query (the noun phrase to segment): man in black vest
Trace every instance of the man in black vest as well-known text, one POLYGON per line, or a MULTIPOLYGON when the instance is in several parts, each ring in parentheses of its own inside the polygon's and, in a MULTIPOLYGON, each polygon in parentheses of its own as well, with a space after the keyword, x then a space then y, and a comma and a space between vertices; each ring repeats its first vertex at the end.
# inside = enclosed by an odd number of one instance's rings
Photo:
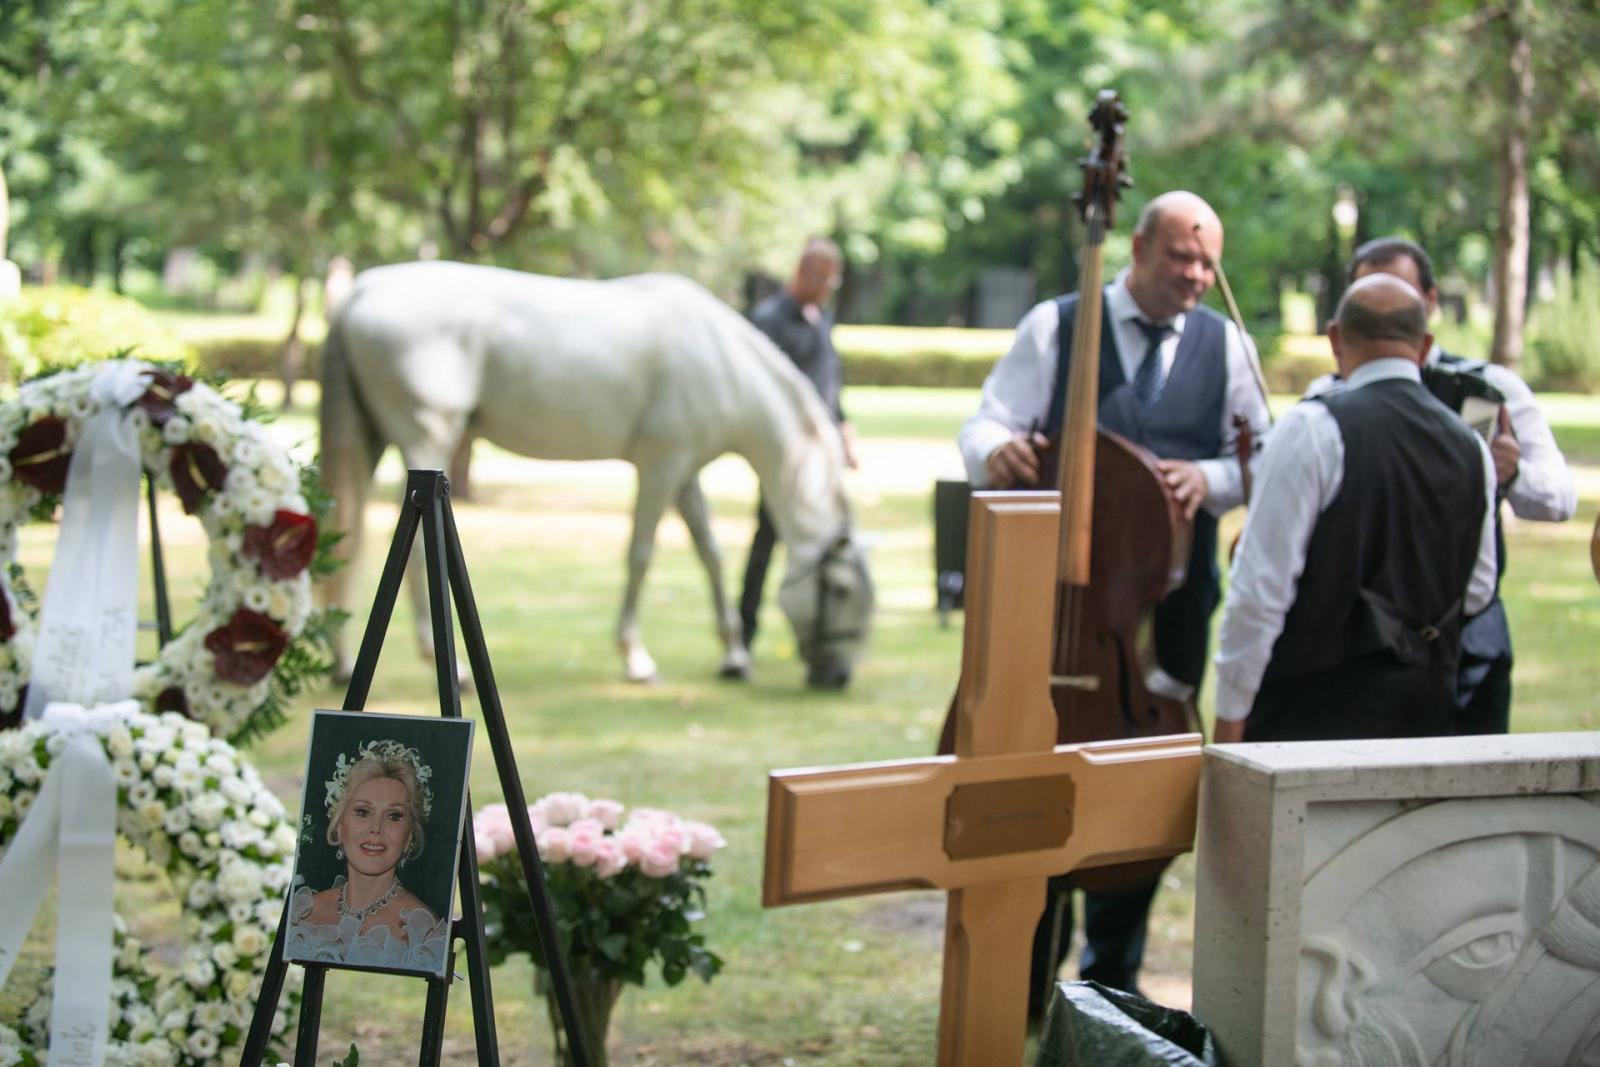
MULTIPOLYGON (((841 407, 842 365, 832 341, 833 316, 823 307, 840 283, 843 262, 839 248, 833 241, 813 236, 807 242, 790 280, 778 291, 760 302, 750 314, 751 321, 776 344, 811 382, 840 429, 847 465, 856 468, 856 435, 841 407)), ((766 577, 777 535, 763 500, 758 504, 757 525, 745 567, 739 609, 747 649, 755 636, 766 577)))
POLYGON ((1257 478, 1251 508, 1231 575, 1218 652, 1216 741, 1268 741, 1445 735, 1452 732, 1456 715, 1455 690, 1462 619, 1486 606, 1494 592, 1496 561, 1493 513, 1495 469, 1486 444, 1421 384, 1420 367, 1431 344, 1424 300, 1414 287, 1393 275, 1378 273, 1358 280, 1347 290, 1328 333, 1344 384, 1298 405, 1279 422, 1257 478))
MULTIPOLYGON (((1230 323, 1198 303, 1214 282, 1224 234, 1215 212, 1194 193, 1175 191, 1158 196, 1145 206, 1134 229, 1131 266, 1105 287, 1098 401, 1099 424, 1153 451, 1170 486, 1196 524, 1187 579, 1157 610, 1153 627, 1157 664, 1146 681, 1153 690, 1178 699, 1190 699, 1201 683, 1206 661, 1209 621, 1219 599, 1216 517, 1242 502, 1242 476, 1234 455, 1236 413, 1246 417, 1259 436, 1265 432, 1269 416, 1254 381, 1244 340, 1230 323)), ((1061 426, 1077 296, 1071 295, 1038 304, 1020 322, 1013 345, 988 376, 978 412, 964 424, 958 440, 974 488, 1026 487, 1038 482, 1037 448, 1061 426)), ((1082 976, 1132 991, 1143 954, 1147 916, 1156 888, 1154 883, 1124 893, 1086 893, 1082 976)), ((1029 1008, 1038 1015, 1070 942, 1071 910, 1055 952, 1051 953, 1050 917, 1041 922, 1035 948, 1029 1008)))
MULTIPOLYGON (((1518 519, 1559 523, 1572 517, 1577 507, 1576 491, 1571 472, 1529 387, 1511 369, 1446 353, 1436 342, 1430 347, 1422 368, 1423 382, 1448 405, 1460 412, 1458 381, 1480 378, 1500 394, 1504 404, 1501 423, 1492 436, 1491 453, 1495 461, 1498 491, 1495 509, 1500 571, 1506 566, 1499 502, 1504 500, 1518 519)), ((1489 605, 1464 622, 1457 690, 1458 713, 1455 734, 1505 733, 1509 728, 1513 656, 1507 616, 1498 591, 1489 605)), ((1404 238, 1386 237, 1371 240, 1357 249, 1347 269, 1347 283, 1376 272, 1392 274, 1410 283, 1422 294, 1431 316, 1439 304, 1431 259, 1421 247, 1404 238)), ((1319 379, 1307 393, 1312 396, 1332 382, 1319 379)))

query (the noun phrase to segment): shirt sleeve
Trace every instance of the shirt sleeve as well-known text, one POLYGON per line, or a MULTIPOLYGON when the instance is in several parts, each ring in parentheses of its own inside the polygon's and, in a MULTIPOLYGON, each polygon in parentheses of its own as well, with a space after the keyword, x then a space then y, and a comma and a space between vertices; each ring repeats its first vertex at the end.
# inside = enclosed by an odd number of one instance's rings
POLYGON ((1255 497, 1246 519, 1224 607, 1216 662, 1216 716, 1233 722, 1247 718, 1287 615, 1296 597, 1309 543, 1319 516, 1337 495, 1343 476, 1344 448, 1336 420, 1321 403, 1299 403, 1274 428, 1272 449, 1264 455, 1256 478, 1255 497))
POLYGON ((1497 475, 1489 448, 1475 432, 1472 436, 1477 443, 1484 466, 1485 511, 1481 526, 1479 547, 1463 603, 1463 614, 1470 617, 1484 610, 1493 601, 1498 585, 1498 564, 1495 531, 1495 517, 1497 498, 1497 475))
POLYGON ((1508 487, 1507 498, 1515 515, 1523 519, 1559 522, 1571 518, 1577 507, 1576 487, 1571 472, 1546 419, 1536 402, 1531 389, 1512 371, 1496 364, 1486 364, 1485 377, 1505 396, 1507 410, 1521 453, 1517 475, 1508 487))
POLYGON ((1230 321, 1224 324, 1227 380, 1224 407, 1221 414, 1223 449, 1221 456, 1199 461, 1198 465, 1206 479, 1207 495, 1203 505, 1208 512, 1218 517, 1244 502, 1242 470, 1237 460, 1238 432, 1233 423, 1234 415, 1245 415, 1253 431, 1256 448, 1251 463, 1252 475, 1258 470, 1270 423, 1270 414, 1254 375, 1251 362, 1254 347, 1230 321))
POLYGON ((987 456, 1017 433, 1043 422, 1049 410, 1058 358, 1059 313, 1053 301, 1046 301, 1033 307, 1018 325, 1011 348, 996 364, 985 381, 978 411, 963 424, 957 439, 972 487, 981 488, 987 486, 987 456))

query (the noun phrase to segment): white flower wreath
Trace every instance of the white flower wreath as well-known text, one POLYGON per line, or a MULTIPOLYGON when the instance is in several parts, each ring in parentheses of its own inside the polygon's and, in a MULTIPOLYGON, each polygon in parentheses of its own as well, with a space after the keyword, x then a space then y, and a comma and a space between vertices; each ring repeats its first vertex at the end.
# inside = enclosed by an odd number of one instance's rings
MULTIPOLYGON (((299 674, 317 673, 317 657, 302 647, 309 639, 308 624, 315 624, 309 579, 320 548, 316 522, 302 489, 302 471, 261 425, 245 417, 239 406, 202 383, 142 363, 150 385, 128 412, 138 431, 142 464, 162 487, 177 492, 186 510, 198 517, 210 540, 211 579, 193 622, 162 649, 156 661, 135 671, 134 694, 146 711, 177 711, 204 722, 222 736, 237 738, 265 729, 279 714, 272 686, 283 679, 286 654, 299 674)), ((11 572, 17 549, 17 528, 54 504, 65 483, 72 448, 85 421, 98 410, 88 387, 101 364, 89 364, 24 384, 15 398, 0 405, 0 712, 19 709, 29 677, 36 631, 34 613, 18 596, 11 572)))
MULTIPOLYGON (((138 714, 97 734, 118 783, 118 830, 169 874, 183 901, 184 960, 181 973, 159 979, 149 967, 146 950, 117 923, 119 933, 112 982, 111 1026, 106 1063, 115 1067, 188 1067, 219 1062, 227 1049, 243 1045, 290 879, 296 835, 282 805, 229 743, 212 738, 204 726, 175 714, 138 714)), ((0 735, 0 855, 10 843, 67 737, 39 721, 0 735)), ((0 1024, 0 1067, 36 1067, 49 1034, 51 991, 47 986, 0 1024)), ((287 1026, 288 1012, 279 1013, 274 1032, 287 1026)))

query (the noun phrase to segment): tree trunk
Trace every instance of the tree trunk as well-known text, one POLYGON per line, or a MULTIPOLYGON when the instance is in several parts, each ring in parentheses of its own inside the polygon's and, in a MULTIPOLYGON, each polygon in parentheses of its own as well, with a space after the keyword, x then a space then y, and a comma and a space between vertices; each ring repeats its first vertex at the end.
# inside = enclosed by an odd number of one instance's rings
POLYGON ((1508 101, 1498 160, 1499 196, 1499 218, 1495 238, 1494 277, 1495 287, 1495 321, 1491 360, 1515 370, 1522 356, 1529 259, 1530 221, 1528 151, 1532 133, 1532 102, 1534 86, 1530 37, 1527 24, 1529 0, 1521 0, 1506 18, 1509 41, 1508 101))
POLYGON ((294 286, 294 302, 290 327, 281 349, 280 369, 283 386, 282 408, 286 411, 292 409, 292 395, 293 389, 303 370, 305 350, 304 342, 300 334, 300 327, 306 303, 306 287, 309 279, 297 275, 294 286))

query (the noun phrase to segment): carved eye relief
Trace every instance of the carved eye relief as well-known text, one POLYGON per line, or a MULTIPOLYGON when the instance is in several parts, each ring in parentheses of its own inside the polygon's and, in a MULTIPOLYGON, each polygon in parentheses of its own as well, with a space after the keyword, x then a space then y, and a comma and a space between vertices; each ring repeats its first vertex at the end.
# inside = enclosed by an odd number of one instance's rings
POLYGON ((1416 955, 1405 967, 1405 974, 1419 971, 1439 989, 1459 999, 1475 1002, 1487 998, 1514 964, 1526 940, 1523 917, 1515 912, 1478 917, 1446 932, 1416 955))

